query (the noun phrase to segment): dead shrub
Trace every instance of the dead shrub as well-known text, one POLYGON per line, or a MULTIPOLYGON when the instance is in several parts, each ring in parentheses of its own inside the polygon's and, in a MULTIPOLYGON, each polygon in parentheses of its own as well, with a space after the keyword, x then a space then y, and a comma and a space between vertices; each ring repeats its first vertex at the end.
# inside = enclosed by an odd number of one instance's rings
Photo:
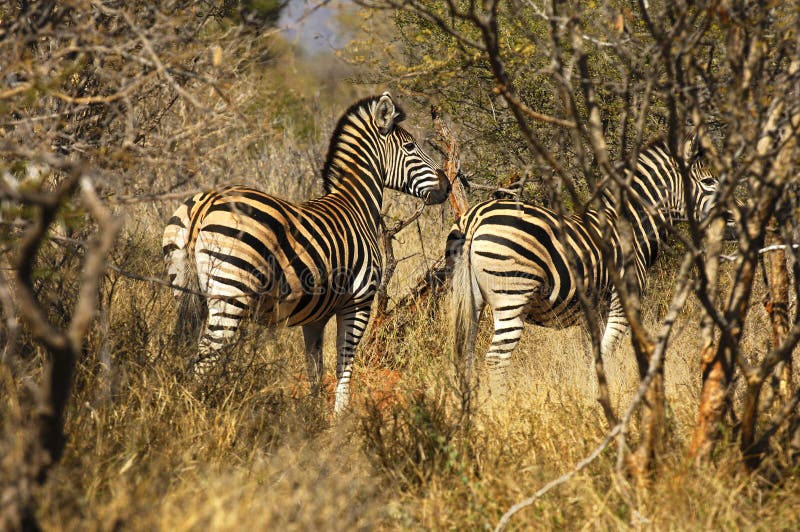
POLYGON ((448 404, 448 395, 440 386, 430 390, 418 388, 408 390, 401 401, 394 402, 386 409, 386 402, 380 397, 366 397, 364 401, 365 410, 360 420, 364 451, 376 468, 402 490, 413 490, 426 486, 435 477, 449 474, 460 469, 458 436, 461 429, 460 421, 448 404))

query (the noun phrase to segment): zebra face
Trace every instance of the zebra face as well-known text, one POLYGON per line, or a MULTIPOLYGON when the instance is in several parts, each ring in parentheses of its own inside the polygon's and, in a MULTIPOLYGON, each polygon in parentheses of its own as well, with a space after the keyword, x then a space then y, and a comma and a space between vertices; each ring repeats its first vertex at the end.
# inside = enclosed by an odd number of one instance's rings
POLYGON ((689 167, 691 188, 689 192, 692 196, 695 213, 691 213, 695 221, 700 222, 706 219, 718 201, 717 192, 719 185, 719 178, 713 174, 705 159, 705 152, 699 137, 693 136, 684 140, 683 149, 683 156, 689 167))
POLYGON ((386 142, 385 164, 386 172, 384 183, 387 187, 424 199, 427 205, 440 204, 446 200, 450 191, 450 183, 441 167, 419 147, 413 136, 397 124, 404 119, 403 111, 397 111, 388 93, 384 93, 376 105, 374 120, 386 142))
POLYGON ((691 179, 693 186, 692 191, 695 209, 694 217, 697 222, 703 221, 709 214, 718 201, 717 192, 719 184, 719 180, 711 171, 703 161, 696 161, 692 166, 690 170, 691 179))
POLYGON ((398 126, 394 132, 397 145, 395 150, 396 162, 395 167, 401 172, 396 176, 387 176, 387 186, 414 196, 423 198, 428 205, 440 204, 446 200, 450 191, 450 184, 443 170, 417 144, 412 135, 398 126), (395 178, 393 183, 391 177, 395 178))

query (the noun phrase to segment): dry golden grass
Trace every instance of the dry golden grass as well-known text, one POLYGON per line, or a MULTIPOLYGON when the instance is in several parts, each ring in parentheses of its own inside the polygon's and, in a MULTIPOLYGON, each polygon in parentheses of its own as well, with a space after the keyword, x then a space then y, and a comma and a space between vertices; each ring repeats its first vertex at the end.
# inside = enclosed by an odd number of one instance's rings
MULTIPOLYGON (((69 443, 65 455, 40 495, 42 524, 48 529, 88 530, 389 529, 481 529, 493 526, 506 508, 573 467, 602 439, 607 424, 595 401, 596 379, 578 328, 559 332, 529 327, 515 355, 513 381, 504 404, 489 403, 481 389, 473 424, 463 428, 455 403, 446 314, 441 308, 421 313, 407 337, 389 339, 385 358, 392 367, 356 367, 353 409, 342 421, 332 422, 331 388, 319 399, 304 394, 302 336, 299 328, 268 332, 251 325, 229 358, 227 374, 210 398, 198 400, 183 372, 192 353, 174 351, 167 342, 176 307, 166 288, 118 277, 109 299, 107 335, 100 326, 91 339, 89 355, 81 364, 67 424, 69 443)), ((687 467, 684 458, 699 393, 696 309, 688 308, 678 328, 666 366, 669 421, 657 469, 649 486, 636 488, 632 501, 622 497, 613 482, 614 451, 607 451, 584 472, 514 518, 513 528, 796 529, 800 524, 800 481, 791 475, 780 485, 769 488, 737 467, 737 452, 730 446, 721 447, 714 466, 700 470, 687 467)), ((130 271, 160 275, 157 213, 139 212, 116 253, 130 271)), ((627 341, 606 365, 616 406, 624 406, 636 387, 636 369, 627 341)), ((645 314, 654 323, 668 293, 670 275, 656 276, 645 314)), ((422 266, 423 254, 402 263, 393 293, 399 294, 422 266)), ((437 212, 421 220, 423 234, 444 238, 447 228, 437 212)), ((754 310, 747 345, 764 344, 764 316, 754 310)), ((405 232, 397 257, 420 252, 413 226, 405 232)), ((334 365, 333 330, 327 331, 325 356, 328 383, 334 365)), ((489 343, 490 325, 484 321, 479 338, 481 349, 489 343)), ((429 259, 442 251, 425 249, 429 259)))
MULTIPOLYGON (((556 331, 528 327, 513 360, 514 370, 506 403, 491 404, 481 389, 472 425, 463 427, 454 393, 447 311, 422 308, 402 338, 387 327, 381 352, 375 357, 383 366, 355 365, 353 409, 345 419, 332 422, 332 374, 335 362, 333 325, 325 333, 326 390, 321 398, 307 397, 301 332, 299 328, 268 331, 250 325, 229 357, 227 372, 207 399, 199 399, 184 371, 193 353, 172 349, 169 339, 177 307, 167 288, 111 273, 102 291, 103 308, 77 372, 74 394, 67 418, 68 448, 39 495, 41 524, 47 529, 85 530, 392 529, 484 529, 492 526, 508 507, 570 469, 601 441, 607 424, 596 402, 596 377, 578 328, 556 331)), ((712 467, 700 471, 686 466, 684 457, 694 420, 700 385, 695 307, 683 312, 666 364, 669 422, 652 485, 637 490, 632 501, 624 499, 611 481, 615 455, 609 450, 581 474, 514 518, 514 528, 661 529, 736 528, 795 529, 800 525, 800 483, 794 475, 771 489, 739 470, 736 450, 723 444, 712 467)), ((316 143, 261 135, 220 145, 213 154, 223 171, 199 172, 191 187, 238 182, 297 200, 320 193, 320 184, 312 180, 336 116, 324 114, 315 124, 316 143)), ((126 225, 111 260, 136 275, 163 277, 159 231, 179 201, 125 206, 126 225)), ((399 235, 395 255, 399 262, 389 295, 402 296, 442 252, 451 214, 434 207, 399 235)), ((634 360, 626 340, 606 365, 615 406, 622 408, 638 385, 634 360)), ((654 325, 666 308, 672 276, 663 263, 654 275, 644 315, 654 325)), ((767 333, 764 311, 754 306, 745 345, 754 356, 763 352, 767 333)), ((417 205, 413 199, 389 191, 384 208, 397 219, 410 215, 417 205)), ((156 178, 156 189, 166 188, 175 178, 166 167, 156 178)), ((479 338, 479 354, 489 345, 490 325, 485 319, 479 338)), ((35 368, 37 354, 34 348, 26 362, 35 368)))

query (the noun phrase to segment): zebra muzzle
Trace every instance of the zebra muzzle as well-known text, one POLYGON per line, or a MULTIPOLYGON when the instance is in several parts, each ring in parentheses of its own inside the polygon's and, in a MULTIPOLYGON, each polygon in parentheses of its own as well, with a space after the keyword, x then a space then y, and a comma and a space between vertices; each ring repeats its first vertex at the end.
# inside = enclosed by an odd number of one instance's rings
POLYGON ((451 189, 451 186, 448 178, 443 170, 437 170, 437 176, 439 181, 439 185, 438 189, 428 191, 425 196, 425 205, 435 205, 443 203, 447 199, 451 189))

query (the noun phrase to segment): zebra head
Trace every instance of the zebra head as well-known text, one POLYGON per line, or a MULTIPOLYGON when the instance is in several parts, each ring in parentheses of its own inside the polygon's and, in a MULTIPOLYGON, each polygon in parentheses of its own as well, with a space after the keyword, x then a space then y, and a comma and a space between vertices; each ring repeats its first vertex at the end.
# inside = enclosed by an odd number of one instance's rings
POLYGON ((720 181, 712 172, 697 141, 693 139, 688 140, 682 147, 683 153, 679 156, 672 153, 666 140, 659 139, 640 152, 632 187, 638 199, 633 201, 654 208, 670 223, 690 218, 697 222, 703 221, 709 214, 717 202, 717 189, 720 181), (679 157, 688 169, 688 183, 685 182, 679 169, 679 157), (693 212, 686 212, 687 203, 692 207, 693 212))
POLYGON ((404 112, 394 104, 388 92, 384 92, 374 103, 371 109, 372 118, 384 147, 383 167, 385 168, 384 186, 424 199, 427 205, 440 204, 446 200, 450 191, 450 183, 440 166, 427 155, 417 143, 412 135, 398 124, 405 118, 404 112))
POLYGON ((698 222, 704 220, 709 214, 718 201, 717 192, 719 184, 719 178, 712 171, 705 158, 703 149, 696 136, 684 143, 684 159, 689 166, 690 192, 692 199, 690 204, 694 206, 693 218, 698 222))

